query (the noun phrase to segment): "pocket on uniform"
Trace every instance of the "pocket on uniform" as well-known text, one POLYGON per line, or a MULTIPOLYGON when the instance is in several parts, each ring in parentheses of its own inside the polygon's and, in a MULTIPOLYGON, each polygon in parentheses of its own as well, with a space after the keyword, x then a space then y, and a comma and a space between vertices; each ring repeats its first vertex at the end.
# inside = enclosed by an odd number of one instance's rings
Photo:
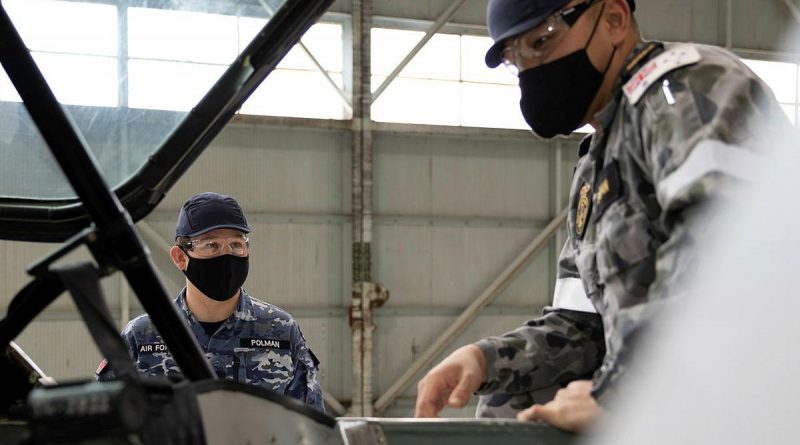
POLYGON ((648 230, 650 223, 643 213, 636 213, 626 214, 629 210, 623 202, 616 202, 607 209, 598 224, 597 239, 597 253, 596 258, 599 277, 603 283, 608 283, 611 278, 628 270, 647 258, 654 258, 655 253, 653 237, 648 230))
POLYGON ((258 348, 237 348, 236 353, 240 363, 243 381, 250 384, 254 384, 264 388, 277 391, 282 393, 290 381, 294 370, 290 350, 286 349, 258 348))

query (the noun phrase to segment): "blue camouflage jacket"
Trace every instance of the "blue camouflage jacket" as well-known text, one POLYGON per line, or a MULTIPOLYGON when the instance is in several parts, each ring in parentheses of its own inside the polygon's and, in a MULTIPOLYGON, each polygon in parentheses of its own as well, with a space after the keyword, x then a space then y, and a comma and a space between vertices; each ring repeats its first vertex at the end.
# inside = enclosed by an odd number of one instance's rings
MULTIPOLYGON (((174 301, 185 318, 212 367, 220 378, 256 385, 300 400, 324 412, 322 393, 317 379, 318 361, 309 348, 297 323, 286 311, 251 297, 242 289, 238 306, 228 319, 209 337, 202 326, 186 305, 185 287, 174 301)), ((181 376, 181 371, 146 313, 129 322, 123 330, 122 335, 139 372, 151 376, 181 376)), ((112 380, 115 376, 115 371, 103 363, 97 373, 98 380, 112 380)))

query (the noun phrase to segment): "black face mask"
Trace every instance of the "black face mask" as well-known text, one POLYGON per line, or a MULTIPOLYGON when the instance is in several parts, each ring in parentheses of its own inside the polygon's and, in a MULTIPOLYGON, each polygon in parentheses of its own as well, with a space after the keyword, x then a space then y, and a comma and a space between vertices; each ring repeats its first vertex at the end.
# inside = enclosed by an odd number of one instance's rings
POLYGON ((209 298, 218 301, 226 301, 233 297, 245 282, 249 269, 249 257, 241 257, 233 255, 222 255, 217 257, 205 259, 190 258, 187 269, 183 271, 190 282, 209 298))
POLYGON ((616 51, 616 46, 603 72, 598 71, 590 61, 586 49, 591 41, 600 19, 597 21, 587 44, 581 49, 554 61, 523 71, 519 75, 519 84, 521 91, 520 107, 525 120, 536 134, 544 138, 551 138, 559 134, 568 135, 579 127, 603 81, 616 51))

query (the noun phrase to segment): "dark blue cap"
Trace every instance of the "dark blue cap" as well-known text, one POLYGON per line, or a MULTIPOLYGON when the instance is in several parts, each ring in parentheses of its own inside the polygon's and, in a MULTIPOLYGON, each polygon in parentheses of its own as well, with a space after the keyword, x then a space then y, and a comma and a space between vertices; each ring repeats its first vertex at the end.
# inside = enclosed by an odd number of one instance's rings
POLYGON ((245 233, 249 233, 250 229, 241 208, 235 199, 229 196, 210 192, 203 192, 188 199, 180 209, 176 226, 176 237, 193 237, 207 232, 211 230, 225 228, 238 230, 245 233))
MULTIPOLYGON (((485 62, 489 68, 494 68, 502 62, 501 57, 505 39, 525 32, 534 28, 545 21, 548 17, 566 5, 571 0, 489 0, 487 11, 487 23, 490 35, 495 42, 485 55, 485 62)), ((635 0, 628 0, 631 11, 635 11, 635 0)))

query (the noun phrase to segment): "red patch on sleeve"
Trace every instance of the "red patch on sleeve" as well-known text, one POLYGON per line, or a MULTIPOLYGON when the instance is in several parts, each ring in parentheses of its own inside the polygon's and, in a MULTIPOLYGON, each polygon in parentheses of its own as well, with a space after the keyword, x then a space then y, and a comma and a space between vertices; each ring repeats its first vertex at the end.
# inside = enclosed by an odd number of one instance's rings
POLYGON ((102 359, 96 371, 96 374, 101 374, 103 370, 104 370, 108 363, 108 362, 105 358, 103 359, 102 359))

